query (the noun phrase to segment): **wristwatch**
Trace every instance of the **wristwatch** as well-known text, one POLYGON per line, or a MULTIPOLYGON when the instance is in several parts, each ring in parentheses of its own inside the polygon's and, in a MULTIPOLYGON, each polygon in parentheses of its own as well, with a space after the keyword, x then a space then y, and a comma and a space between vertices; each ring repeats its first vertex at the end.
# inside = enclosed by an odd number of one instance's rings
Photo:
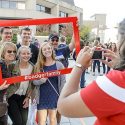
POLYGON ((85 67, 78 63, 75 63, 75 65, 76 67, 81 68, 82 71, 85 70, 85 67))

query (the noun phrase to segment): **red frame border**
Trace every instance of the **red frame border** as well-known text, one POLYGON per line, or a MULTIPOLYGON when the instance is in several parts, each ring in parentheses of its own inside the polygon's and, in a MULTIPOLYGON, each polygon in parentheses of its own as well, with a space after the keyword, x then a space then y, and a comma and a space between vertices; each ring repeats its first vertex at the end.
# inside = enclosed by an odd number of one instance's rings
MULTIPOLYGON (((73 23, 73 27, 74 37, 75 42, 76 54, 78 54, 80 50, 79 33, 78 24, 77 24, 78 22, 77 17, 68 17, 66 18, 56 18, 40 19, 34 19, 18 20, 0 20, 0 27, 7 26, 18 26, 33 25, 48 24, 52 24, 67 23, 73 23)), ((2 72, 0 67, 0 84, 2 84, 4 80, 8 80, 7 81, 8 84, 12 84, 18 82, 24 81, 28 81, 29 79, 26 80, 25 77, 27 76, 19 76, 8 78, 3 79, 2 76, 2 72)), ((55 72, 58 71, 61 73, 59 74, 67 74, 71 72, 72 68, 67 68, 65 69, 59 70, 48 72, 49 73, 55 72)), ((39 73, 28 75, 29 76, 37 75, 42 74, 40 75, 44 74, 46 74, 42 72, 40 73, 39 73)), ((37 78, 32 78, 34 79, 30 79, 30 80, 39 79, 37 78)), ((54 76, 56 75, 51 75, 51 77, 54 76)), ((46 75, 43 77, 47 77, 46 75)))

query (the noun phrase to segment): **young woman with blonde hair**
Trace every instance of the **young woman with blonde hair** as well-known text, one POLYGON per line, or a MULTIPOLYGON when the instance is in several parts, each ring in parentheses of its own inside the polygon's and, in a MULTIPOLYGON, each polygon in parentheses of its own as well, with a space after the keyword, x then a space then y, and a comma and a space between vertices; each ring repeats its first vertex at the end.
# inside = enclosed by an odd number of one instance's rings
MULTIPOLYGON (((65 80, 65 75, 59 75, 61 76, 57 76, 46 78, 42 78, 39 80, 35 80, 33 81, 34 85, 36 85, 38 91, 37 102, 38 117, 38 121, 39 125, 45 125, 47 117, 47 114, 49 117, 50 125, 56 125, 56 115, 57 103, 59 95, 60 92, 63 86, 66 81, 65 80)), ((44 42, 41 46, 40 50, 39 51, 38 59, 35 68, 35 72, 47 72, 53 70, 63 69, 64 67, 62 63, 55 60, 54 52, 52 47, 49 42, 44 42)))
MULTIPOLYGON (((32 89, 32 85, 30 81, 22 81, 19 83, 15 83, 18 84, 18 88, 8 100, 9 105, 8 108, 8 113, 14 125, 26 125, 28 116, 28 114, 29 100, 31 95, 32 89)), ((18 50, 17 54, 18 60, 17 59, 14 63, 13 61, 13 68, 11 72, 13 73, 11 74, 14 74, 18 76, 21 75, 21 76, 25 75, 29 75, 33 73, 34 67, 32 63, 30 62, 29 61, 32 55, 30 48, 26 46, 21 46, 18 50)))

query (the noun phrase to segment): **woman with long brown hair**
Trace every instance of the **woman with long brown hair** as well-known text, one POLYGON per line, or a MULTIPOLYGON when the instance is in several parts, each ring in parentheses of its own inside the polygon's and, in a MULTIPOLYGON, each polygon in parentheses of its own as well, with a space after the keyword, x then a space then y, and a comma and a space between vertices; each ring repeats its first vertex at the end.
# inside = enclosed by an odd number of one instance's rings
MULTIPOLYGON (((45 125, 46 119, 48 114, 49 117, 50 125, 56 125, 56 115, 57 103, 60 91, 63 86, 65 82, 65 75, 59 75, 61 76, 56 76, 47 78, 43 78, 39 80, 34 80, 33 82, 37 87, 38 92, 37 101, 38 119, 38 121, 39 125, 45 125)), ((44 42, 41 46, 39 53, 37 62, 35 68, 35 72, 47 72, 53 70, 63 69, 64 67, 62 63, 55 60, 54 52, 52 47, 49 42, 44 42)))

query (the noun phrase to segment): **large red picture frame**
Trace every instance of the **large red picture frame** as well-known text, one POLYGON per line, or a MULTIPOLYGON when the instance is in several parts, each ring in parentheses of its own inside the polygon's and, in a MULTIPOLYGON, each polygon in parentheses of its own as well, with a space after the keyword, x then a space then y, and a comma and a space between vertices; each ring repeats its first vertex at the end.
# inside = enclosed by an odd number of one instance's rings
MULTIPOLYGON (((75 42, 76 54, 78 54, 80 50, 79 34, 78 23, 77 17, 69 17, 65 18, 55 18, 39 19, 34 19, 18 20, 0 20, 0 27, 9 26, 25 26, 45 24, 51 24, 68 23, 72 23, 73 25, 74 40, 75 42)), ((54 71, 48 72, 42 72, 29 75, 23 76, 19 76, 7 78, 5 78, 3 80, 2 76, 2 72, 0 67, 0 84, 4 83, 2 82, 6 80, 7 80, 7 83, 10 84, 11 84, 23 81, 33 80, 43 78, 49 77, 56 76, 63 74, 69 74, 71 72, 72 68, 68 68, 54 71)))

